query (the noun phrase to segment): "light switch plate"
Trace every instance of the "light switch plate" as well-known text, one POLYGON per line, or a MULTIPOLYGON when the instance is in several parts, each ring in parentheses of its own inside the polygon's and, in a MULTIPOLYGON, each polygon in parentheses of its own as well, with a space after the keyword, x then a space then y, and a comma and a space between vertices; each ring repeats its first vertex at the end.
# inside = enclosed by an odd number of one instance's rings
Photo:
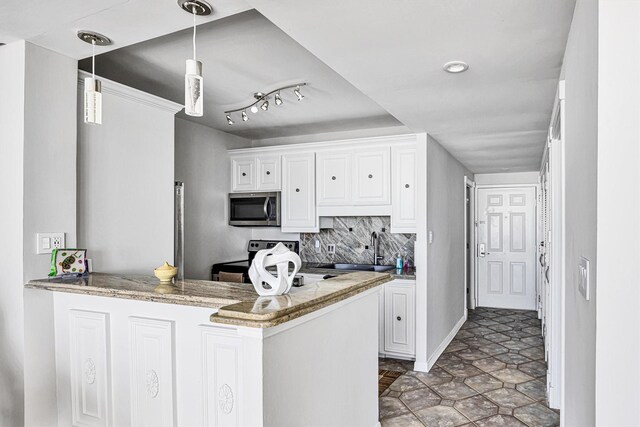
POLYGON ((36 242, 37 254, 51 254, 53 249, 60 249, 65 247, 65 233, 36 233, 36 242))
POLYGON ((430 230, 428 232, 428 243, 431 244, 433 243, 433 232, 434 231, 430 230))
POLYGON ((578 287, 579 291, 584 297, 588 302, 590 298, 590 261, 584 257, 580 257, 578 268, 578 287))

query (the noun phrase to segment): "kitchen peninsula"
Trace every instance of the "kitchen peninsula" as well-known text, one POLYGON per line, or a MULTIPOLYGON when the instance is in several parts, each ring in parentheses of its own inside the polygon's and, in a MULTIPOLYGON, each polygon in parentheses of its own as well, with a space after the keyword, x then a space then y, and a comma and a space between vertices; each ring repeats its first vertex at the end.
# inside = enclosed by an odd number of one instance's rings
POLYGON ((114 275, 95 273, 86 278, 34 280, 25 285, 27 292, 52 291, 54 319, 41 319, 55 323, 55 356, 59 425, 238 425, 242 426, 333 425, 374 426, 378 423, 377 381, 378 315, 378 286, 392 279, 386 273, 358 272, 343 275, 292 290, 290 294, 272 297, 259 297, 250 285, 193 280, 179 281, 173 291, 166 293, 154 292, 158 282, 151 277, 114 275))

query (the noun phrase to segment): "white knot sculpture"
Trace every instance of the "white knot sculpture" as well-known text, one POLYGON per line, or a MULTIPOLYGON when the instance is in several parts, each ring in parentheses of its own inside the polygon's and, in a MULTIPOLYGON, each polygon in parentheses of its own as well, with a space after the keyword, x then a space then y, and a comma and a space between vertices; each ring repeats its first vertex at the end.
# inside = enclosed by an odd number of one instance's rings
POLYGON ((301 261, 299 256, 285 247, 282 243, 278 243, 275 247, 257 252, 249 270, 249 277, 257 293, 261 296, 269 296, 282 295, 288 293, 292 285, 294 277, 300 269, 301 265, 301 261), (266 268, 272 266, 276 266, 277 277, 270 273, 266 268), (293 264, 293 272, 289 274, 289 263, 293 264), (265 282, 270 288, 264 286, 265 282))

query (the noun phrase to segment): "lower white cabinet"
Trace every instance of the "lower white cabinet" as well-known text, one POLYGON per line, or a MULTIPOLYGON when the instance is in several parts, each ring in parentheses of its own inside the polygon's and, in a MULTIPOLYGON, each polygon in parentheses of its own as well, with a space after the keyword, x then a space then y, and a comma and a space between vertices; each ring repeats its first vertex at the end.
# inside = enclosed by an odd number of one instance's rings
POLYGON ((380 304, 380 346, 379 351, 381 355, 394 357, 409 358, 415 358, 415 280, 394 280, 385 284, 381 293, 380 304))

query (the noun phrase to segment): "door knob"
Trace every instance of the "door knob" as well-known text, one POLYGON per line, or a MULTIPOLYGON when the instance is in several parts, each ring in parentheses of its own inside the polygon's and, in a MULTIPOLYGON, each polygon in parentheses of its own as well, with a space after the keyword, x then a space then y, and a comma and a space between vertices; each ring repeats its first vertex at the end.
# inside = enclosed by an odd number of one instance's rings
POLYGON ((398 320, 396 321, 400 321, 403 319, 399 316, 398 315, 396 319, 398 320))

